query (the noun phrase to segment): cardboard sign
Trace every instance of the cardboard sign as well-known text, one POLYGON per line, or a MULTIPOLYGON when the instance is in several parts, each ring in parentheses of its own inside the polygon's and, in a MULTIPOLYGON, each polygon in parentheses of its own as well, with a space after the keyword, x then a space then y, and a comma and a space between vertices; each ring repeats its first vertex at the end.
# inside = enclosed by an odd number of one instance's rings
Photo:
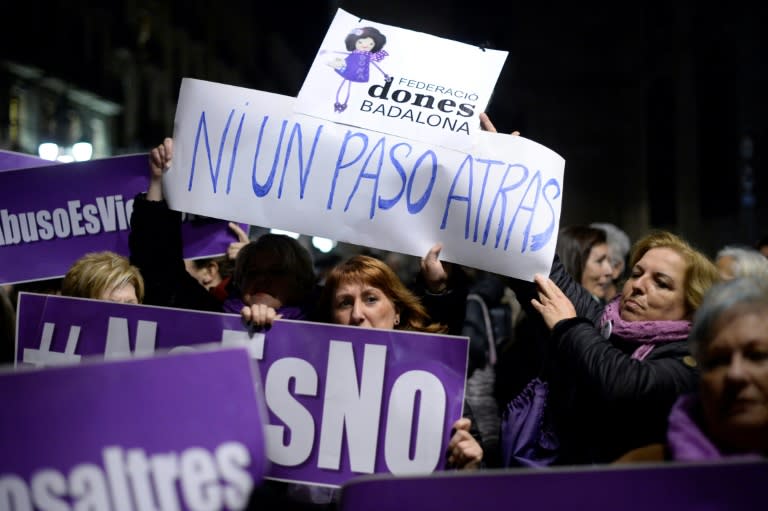
POLYGON ((0 510, 58 509, 96 509, 126 511, 141 509, 243 509, 253 487, 263 479, 268 467, 263 436, 264 406, 260 382, 245 348, 220 349, 117 361, 90 361, 82 364, 34 370, 0 371, 0 400, 3 404, 4 418, 0 423, 0 510))
POLYGON ((342 487, 339 511, 414 511, 460 509, 481 509, 485 511, 500 511, 527 509, 569 511, 575 509, 588 509, 594 511, 679 511, 684 509, 718 511, 743 510, 757 511, 765 508, 764 484, 768 479, 768 462, 725 461, 694 464, 675 463, 622 465, 539 469, 499 469, 470 472, 437 473, 426 477, 395 477, 383 475, 364 476, 351 481, 342 487))
POLYGON ((19 293, 16 365, 47 365, 77 362, 85 356, 99 356, 110 359, 150 353, 157 349, 184 351, 200 344, 219 343, 225 346, 246 346, 259 367, 269 412, 266 430, 267 452, 272 465, 268 478, 338 486, 355 475, 385 472, 400 474, 427 473, 443 468, 452 424, 462 415, 469 338, 453 336, 279 320, 265 333, 251 333, 243 329, 239 315, 201 312, 27 293, 19 293))
POLYGON ((298 95, 294 108, 296 112, 335 122, 468 152, 473 146, 479 127, 479 114, 486 109, 508 53, 465 44, 423 33, 361 19, 343 10, 338 9, 298 95))
POLYGON ((561 208, 564 160, 549 149, 522 137, 484 132, 477 133, 477 146, 469 154, 293 113, 293 98, 249 89, 184 78, 175 118, 173 167, 164 175, 164 190, 171 208, 218 218, 227 218, 254 225, 263 225, 421 257, 437 242, 444 243, 441 259, 531 281, 535 273, 548 274, 554 255, 561 208))
MULTIPOLYGON (((74 163, 46 165, 0 172, 0 262, 0 284, 15 283, 59 277, 63 276, 75 260, 88 252, 109 250, 128 257, 128 236, 134 196, 147 189, 149 181, 146 153, 74 163)), ((224 255, 229 244, 238 239, 223 219, 197 218, 183 223, 184 257, 194 258, 224 255)), ((241 224, 247 233, 247 225, 241 224)))
POLYGON ((8 170, 53 165, 53 162, 28 154, 15 152, 12 151, 0 150, 0 172, 8 170))

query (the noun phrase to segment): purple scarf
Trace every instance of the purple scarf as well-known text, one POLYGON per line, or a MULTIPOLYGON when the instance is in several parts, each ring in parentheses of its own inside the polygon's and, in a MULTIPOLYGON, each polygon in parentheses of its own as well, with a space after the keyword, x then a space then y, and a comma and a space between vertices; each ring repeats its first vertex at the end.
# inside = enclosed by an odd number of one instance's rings
POLYGON ((721 452, 703 432, 697 420, 699 403, 697 394, 687 394, 679 397, 671 409, 667 434, 667 442, 672 460, 679 461, 697 461, 714 460, 727 457, 753 458, 760 459, 760 455, 753 453, 731 455, 721 452))
POLYGON ((625 321, 620 317, 619 308, 621 296, 617 296, 605 306, 601 322, 602 331, 608 332, 607 338, 614 334, 626 341, 634 342, 639 345, 632 355, 634 359, 643 360, 650 352, 655 344, 686 340, 690 330, 691 321, 683 320, 630 321, 625 321))

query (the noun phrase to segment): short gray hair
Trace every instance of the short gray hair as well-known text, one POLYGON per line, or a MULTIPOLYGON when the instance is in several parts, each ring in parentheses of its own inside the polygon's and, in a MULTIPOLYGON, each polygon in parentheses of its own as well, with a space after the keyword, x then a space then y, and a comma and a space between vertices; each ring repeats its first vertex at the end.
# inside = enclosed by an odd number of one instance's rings
POLYGON ((627 256, 631 248, 631 242, 629 237, 625 232, 615 225, 611 223, 597 222, 592 222, 589 227, 602 229, 606 234, 607 243, 611 248, 612 255, 611 256, 613 265, 619 262, 625 262, 627 256))
POLYGON ((716 255, 715 260, 716 261, 724 257, 732 257, 731 269, 734 277, 761 276, 768 277, 768 259, 761 253, 755 249, 738 246, 728 245, 719 250, 716 255))
POLYGON ((747 306, 768 308, 768 276, 749 276, 720 282, 712 286, 705 295, 702 303, 694 315, 689 336, 689 345, 691 351, 698 361, 702 362, 702 356, 706 348, 719 331, 718 322, 723 316, 731 312, 738 306, 747 306))

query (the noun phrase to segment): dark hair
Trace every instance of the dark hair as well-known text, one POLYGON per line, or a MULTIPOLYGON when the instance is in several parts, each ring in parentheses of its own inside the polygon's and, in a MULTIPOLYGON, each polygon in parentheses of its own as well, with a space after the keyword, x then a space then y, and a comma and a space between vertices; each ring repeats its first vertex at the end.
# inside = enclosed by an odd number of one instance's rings
POLYGON ((379 30, 373 27, 363 27, 352 30, 345 38, 345 45, 348 51, 354 51, 356 43, 359 39, 370 37, 374 42, 374 46, 371 51, 380 51, 386 43, 387 39, 379 30))
POLYGON ((592 249, 596 244, 607 244, 607 237, 606 233, 603 229, 582 225, 571 225, 560 228, 556 247, 556 251, 565 269, 573 278, 576 282, 581 283, 583 271, 585 267, 592 249))
POLYGON ((403 283, 391 267, 379 259, 365 255, 356 255, 337 265, 328 274, 320 297, 319 306, 320 320, 332 323, 333 300, 339 286, 343 283, 350 282, 358 282, 377 288, 391 300, 400 316, 400 324, 395 328, 404 330, 437 333, 443 333, 447 331, 447 327, 437 323, 432 323, 429 315, 417 296, 412 293, 403 283))
POLYGON ((222 278, 226 278, 232 276, 234 272, 234 261, 227 256, 222 256, 210 257, 191 260, 196 270, 202 270, 214 263, 217 264, 219 273, 222 278))
POLYGON ((285 305, 295 305, 305 300, 308 295, 313 291, 316 281, 312 259, 308 250, 295 239, 287 235, 267 233, 262 235, 255 241, 251 241, 241 248, 236 258, 233 278, 234 282, 241 292, 248 288, 248 271, 252 261, 258 257, 260 253, 266 252, 275 255, 277 259, 283 263, 283 267, 293 278, 295 282, 291 289, 292 299, 285 305))

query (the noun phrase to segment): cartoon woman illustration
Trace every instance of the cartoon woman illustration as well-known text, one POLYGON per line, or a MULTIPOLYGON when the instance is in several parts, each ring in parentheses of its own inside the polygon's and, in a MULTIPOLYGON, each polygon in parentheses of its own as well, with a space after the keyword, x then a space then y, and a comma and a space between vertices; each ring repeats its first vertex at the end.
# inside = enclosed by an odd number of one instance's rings
POLYGON ((347 107, 352 82, 359 82, 364 83, 369 81, 369 75, 370 65, 375 66, 383 75, 386 81, 391 81, 392 77, 382 70, 377 63, 386 57, 388 53, 382 49, 386 42, 386 37, 377 29, 373 27, 363 27, 352 30, 345 39, 345 45, 349 52, 345 58, 337 57, 328 63, 343 79, 337 91, 334 112, 343 112, 347 107), (343 101, 339 100, 346 84, 346 91, 343 101))

